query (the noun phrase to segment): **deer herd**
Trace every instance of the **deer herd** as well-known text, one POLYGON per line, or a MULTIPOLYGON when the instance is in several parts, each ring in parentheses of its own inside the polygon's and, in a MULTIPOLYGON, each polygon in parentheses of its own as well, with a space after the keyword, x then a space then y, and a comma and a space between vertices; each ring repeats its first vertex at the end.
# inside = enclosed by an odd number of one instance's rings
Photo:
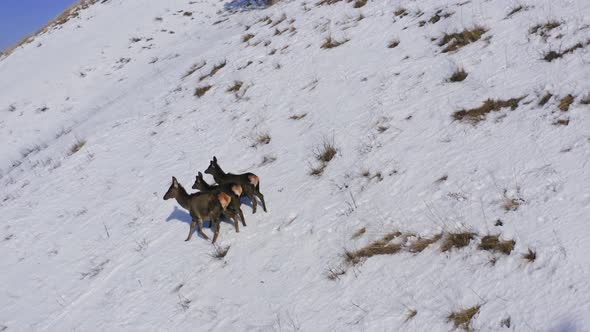
POLYGON ((175 198, 179 205, 188 210, 192 219, 188 236, 185 241, 189 241, 196 226, 198 234, 208 240, 208 236, 203 233, 202 224, 203 220, 210 220, 214 233, 212 242, 215 243, 219 235, 221 215, 225 215, 232 219, 236 232, 239 232, 238 215, 243 226, 247 226, 241 207, 241 197, 245 195, 251 200, 254 214, 257 209, 257 197, 261 201, 263 209, 267 213, 264 197, 260 190, 260 182, 258 176, 252 173, 237 174, 225 173, 218 164, 215 156, 204 173, 212 175, 216 183, 212 185, 203 180, 203 174, 199 171, 192 189, 200 190, 189 195, 173 175, 172 184, 164 196, 164 200, 175 198))

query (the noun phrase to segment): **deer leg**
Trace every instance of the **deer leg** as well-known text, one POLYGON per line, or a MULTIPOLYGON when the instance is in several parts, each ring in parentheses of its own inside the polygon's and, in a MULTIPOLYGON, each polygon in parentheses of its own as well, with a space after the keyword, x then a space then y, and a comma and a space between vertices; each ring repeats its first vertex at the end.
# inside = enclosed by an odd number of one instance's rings
POLYGON ((258 188, 256 188, 254 192, 255 195, 259 198, 260 198, 263 208, 264 212, 268 212, 267 211, 266 205, 264 199, 264 195, 260 192, 258 188))
POLYGON ((233 198, 232 199, 232 206, 233 208, 239 215, 243 226, 246 226, 245 219, 242 210, 241 210, 239 198, 237 196, 233 198))
POLYGON ((230 211, 230 209, 226 210, 226 211, 229 216, 233 221, 236 232, 239 233, 239 223, 237 217, 237 215, 233 209, 232 207, 230 211))
POLYGON ((252 203, 252 206, 253 212, 251 213, 255 214, 257 209, 257 201, 254 195, 250 189, 249 189, 245 191, 246 196, 250 199, 252 203))
POLYGON ((203 232, 202 227, 202 220, 199 218, 197 218, 197 230, 198 234, 202 236, 203 238, 208 239, 208 236, 203 232))
POLYGON ((191 223, 189 232, 188 236, 185 241, 189 241, 191 238, 194 231, 195 227, 197 223, 197 219, 195 218, 194 217, 191 223))
POLYGON ((212 240, 212 243, 215 243, 218 237, 220 228, 220 223, 219 216, 215 216, 217 217, 211 218, 213 219, 212 221, 215 226, 214 236, 212 240))

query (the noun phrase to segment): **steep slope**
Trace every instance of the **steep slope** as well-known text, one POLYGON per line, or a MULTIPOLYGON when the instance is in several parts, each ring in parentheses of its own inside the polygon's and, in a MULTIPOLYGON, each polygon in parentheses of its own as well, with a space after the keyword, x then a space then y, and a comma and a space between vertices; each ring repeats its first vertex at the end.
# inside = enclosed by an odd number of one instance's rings
POLYGON ((590 328, 588 235, 590 134, 589 4, 579 1, 470 2, 453 0, 443 7, 439 1, 281 2, 265 10, 227 14, 219 1, 100 1, 0 60, 0 182, 0 214, 3 218, 0 246, 0 329, 20 331, 103 330, 293 330, 448 331, 455 327, 451 313, 475 307, 462 327, 480 330, 585 330, 590 328), (216 248, 198 236, 184 243, 191 217, 174 202, 161 200, 174 175, 189 190, 197 172, 205 169, 214 154, 226 171, 257 173, 270 210, 252 215, 250 207, 244 206, 248 226, 237 233, 224 221, 218 247, 230 249, 225 257, 215 258, 216 248), (452 233, 468 232, 462 247, 445 250, 452 233), (316 158, 326 144, 335 146, 337 154, 326 163, 316 158), (489 234, 509 242, 505 252, 491 250, 489 234), (449 78, 462 67, 467 74, 464 80, 449 78), (439 235, 428 247, 414 244, 439 235), (522 258, 531 249, 537 257, 522 258))

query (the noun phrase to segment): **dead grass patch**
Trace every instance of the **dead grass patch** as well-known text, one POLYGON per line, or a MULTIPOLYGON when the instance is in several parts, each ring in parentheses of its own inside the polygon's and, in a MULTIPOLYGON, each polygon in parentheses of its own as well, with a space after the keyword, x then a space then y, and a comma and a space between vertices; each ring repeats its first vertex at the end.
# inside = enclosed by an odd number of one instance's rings
POLYGON ((341 268, 329 268, 326 273, 326 277, 330 280, 339 280, 341 276, 346 274, 346 270, 341 268))
POLYGON ((208 91, 213 87, 211 85, 207 85, 205 86, 204 86, 196 88, 194 95, 195 96, 199 97, 199 98, 203 96, 208 91))
POLYGON ((68 155, 72 155, 81 150, 84 145, 86 144, 86 140, 82 139, 79 139, 70 147, 68 155))
POLYGON ((498 235, 487 235, 482 238, 480 243, 477 249, 488 251, 498 252, 507 255, 509 255, 514 248, 515 242, 514 240, 500 240, 498 235))
POLYGON ((454 248, 460 249, 469 245, 474 238, 476 234, 471 232, 459 232, 457 233, 448 233, 444 238, 443 242, 441 246, 441 251, 446 252, 454 248))
POLYGON ((565 112, 567 112, 568 111, 570 106, 573 102, 575 97, 570 94, 568 94, 568 95, 561 99, 558 108, 559 106, 560 111, 565 112))
POLYGON ((413 318, 417 315, 417 310, 408 308, 408 310, 406 314, 406 317, 404 321, 407 322, 413 318))
POLYGON ((559 119, 554 122, 553 125, 560 126, 568 126, 569 124, 569 118, 565 118, 567 119, 559 119))
POLYGON ((357 265, 365 259, 377 255, 389 255, 397 253, 402 250, 402 244, 396 243, 390 243, 390 241, 402 234, 399 232, 392 232, 384 235, 382 239, 372 242, 366 246, 360 249, 353 251, 345 251, 345 262, 351 265, 357 265))
POLYGON ((539 106, 543 106, 552 98, 553 94, 546 92, 546 93, 540 100, 538 104, 539 106))
POLYGON ((561 51, 557 51, 551 50, 545 53, 543 59, 548 62, 552 62, 554 60, 561 58, 565 55, 572 53, 576 50, 587 46, 590 45, 590 39, 585 42, 584 43, 580 42, 572 46, 561 51))
POLYGON ((330 162, 336 155, 338 151, 333 142, 326 139, 324 139, 323 143, 318 147, 315 149, 314 154, 315 159, 321 162, 326 163, 330 162))
POLYGON ((247 42, 252 39, 255 35, 251 34, 246 34, 242 36, 242 42, 247 42))
POLYGON ((443 48, 442 53, 445 53, 455 51, 467 45, 475 42, 479 40, 483 34, 488 30, 480 26, 476 26, 470 29, 466 29, 461 32, 456 33, 444 34, 441 40, 438 45, 443 48))
POLYGON ((366 4, 368 0, 356 0, 353 6, 355 8, 360 8, 366 5, 366 4))
POLYGON ((561 23, 554 20, 551 20, 545 23, 534 25, 534 26, 530 28, 529 33, 532 34, 536 34, 540 36, 545 40, 549 37, 550 32, 561 25, 561 23))
POLYGON ((460 82, 464 80, 468 75, 466 71, 462 68, 457 68, 449 78, 449 81, 452 82, 460 82))
POLYGON ((256 147, 258 146, 265 145, 269 144, 271 140, 271 136, 267 133, 262 133, 255 137, 255 141, 252 147, 256 147))
POLYGON ((189 76, 191 75, 198 70, 202 68, 207 64, 206 61, 203 61, 203 62, 199 64, 195 64, 192 66, 191 67, 186 74, 182 76, 182 79, 184 79, 189 76))
POLYGON ((220 70, 225 67, 226 63, 226 61, 223 61, 223 62, 217 65, 213 66, 213 67, 209 73, 200 77, 199 80, 199 81, 203 81, 203 80, 213 76, 220 70))
POLYGON ((460 328, 467 331, 471 331, 471 322, 473 318, 479 311, 481 306, 477 305, 460 311, 453 312, 447 317, 447 321, 453 323, 455 328, 460 328))
POLYGON ((338 41, 334 39, 330 36, 328 36, 325 40, 323 44, 321 46, 322 49, 329 49, 337 47, 349 41, 349 39, 344 39, 340 41, 338 41))
POLYGON ((496 112, 504 108, 511 108, 509 109, 514 110, 518 107, 519 103, 525 96, 522 97, 509 99, 505 100, 498 100, 488 99, 484 102, 482 106, 476 108, 454 112, 453 115, 454 120, 476 124, 481 121, 485 119, 487 114, 491 112, 496 112))
POLYGON ((408 249, 409 252, 413 253, 417 253, 421 252, 427 248, 429 246, 437 242, 441 239, 443 235, 442 234, 438 234, 434 236, 429 238, 425 238, 419 237, 415 240, 411 242, 407 249, 408 249))
POLYGON ((400 7, 394 11, 394 15, 400 18, 402 18, 408 15, 408 12, 406 8, 400 7))
POLYGON ((447 18, 454 14, 452 13, 445 13, 441 12, 444 10, 440 9, 428 20, 429 23, 434 24, 438 22, 441 18, 447 18))
POLYGON ((215 246, 215 248, 212 254, 211 255, 212 257, 220 260, 224 258, 227 254, 230 248, 230 246, 224 247, 219 246, 215 246))

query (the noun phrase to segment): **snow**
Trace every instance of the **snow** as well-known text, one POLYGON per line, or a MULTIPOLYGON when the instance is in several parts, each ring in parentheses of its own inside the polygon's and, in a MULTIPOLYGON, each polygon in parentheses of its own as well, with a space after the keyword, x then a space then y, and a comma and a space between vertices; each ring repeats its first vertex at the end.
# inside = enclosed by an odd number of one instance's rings
POLYGON ((262 331, 447 331, 455 328, 446 318, 452 311, 482 305, 470 326, 479 331, 584 331, 590 329, 590 260, 589 256, 590 176, 590 106, 580 101, 590 93, 589 45, 551 62, 542 60, 545 51, 565 49, 590 38, 590 3, 583 1, 449 1, 444 7, 437 1, 370 1, 360 9, 345 1, 323 6, 301 1, 283 1, 263 10, 227 14, 221 2, 112 0, 89 7, 60 27, 39 36, 0 61, 0 213, 2 217, 0 247, 0 331, 137 330, 262 331), (216 247, 198 236, 185 243, 191 217, 176 202, 161 200, 174 175, 189 192, 197 172, 205 170, 214 154, 225 171, 257 173, 269 211, 252 214, 250 205, 242 205, 248 226, 236 234, 230 222, 222 222, 218 246, 231 248, 222 260, 212 257, 216 247), (354 267, 344 264, 343 252, 360 248, 393 230, 425 236, 465 230, 479 234, 467 247, 441 253, 439 241, 422 252, 375 256, 354 267), (504 108, 475 125, 452 120, 454 111, 480 106, 486 99, 523 98, 516 110, 504 108), (440 37, 477 25, 488 29, 481 39, 453 53, 441 53, 440 37), (313 152, 324 141, 333 142, 339 151, 320 177, 309 176, 310 168, 318 165, 313 152), (490 233, 515 242, 514 251, 508 256, 478 250, 478 240, 490 233), (546 41, 528 29, 552 19, 561 22, 546 41), (446 80, 460 66, 469 74, 465 81, 453 83, 446 80), (439 8, 454 14, 435 23, 425 23, 439 8), (559 101, 569 93, 576 98, 566 113, 558 109, 559 101), (505 199, 523 199, 515 212, 502 209, 505 199), (320 48, 327 36, 346 43, 331 49, 320 48), (326 277, 329 270, 343 267, 347 272, 334 281, 326 277), (268 132, 270 144, 254 146, 256 137, 268 132), (244 83, 237 95, 226 91, 236 80, 244 83), (531 247, 538 255, 532 263, 521 258, 531 247), (193 96, 196 87, 213 86, 203 97, 193 96), (226 65, 210 78, 198 80, 224 61, 226 65), (192 66, 205 61, 207 65, 183 79, 192 66), (86 143, 73 155, 70 148, 80 139, 86 143), (546 105, 538 104, 547 91, 554 95, 546 105), (350 236, 363 226, 367 232, 355 240, 350 236), (403 6, 409 15, 399 18, 393 12, 403 6), (396 48, 386 48, 392 38, 401 41, 396 48), (506 18, 518 4, 526 8, 506 18), (569 119, 568 126, 554 124, 559 119, 569 119), (361 176, 367 170, 384 178, 361 176), (511 328, 500 326, 510 316, 511 328), (416 310, 416 316, 407 320, 409 310, 416 310), (243 43, 247 33, 255 36, 243 43))

